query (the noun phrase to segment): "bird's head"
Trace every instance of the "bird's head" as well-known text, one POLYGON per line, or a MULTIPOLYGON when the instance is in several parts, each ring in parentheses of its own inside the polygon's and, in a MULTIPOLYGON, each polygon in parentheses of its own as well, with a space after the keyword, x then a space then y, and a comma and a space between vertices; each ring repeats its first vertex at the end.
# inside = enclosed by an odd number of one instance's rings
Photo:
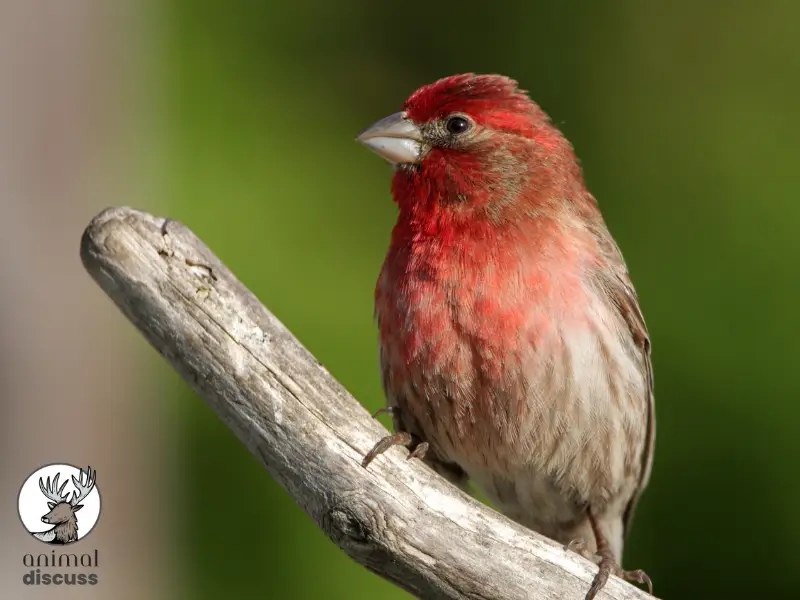
POLYGON ((358 140, 394 165, 397 171, 393 185, 394 196, 401 208, 427 207, 473 214, 477 210, 495 220, 505 220, 522 208, 530 208, 562 194, 564 186, 584 185, 570 144, 545 114, 512 79, 503 76, 464 74, 445 78, 417 90, 405 102, 403 110, 377 122, 359 135, 358 140))

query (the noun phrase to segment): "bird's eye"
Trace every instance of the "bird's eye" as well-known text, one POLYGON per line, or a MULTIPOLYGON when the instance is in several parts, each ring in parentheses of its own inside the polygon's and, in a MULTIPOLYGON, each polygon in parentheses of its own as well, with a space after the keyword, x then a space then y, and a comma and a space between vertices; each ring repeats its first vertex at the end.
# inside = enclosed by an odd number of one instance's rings
POLYGON ((469 130, 471 126, 470 121, 463 117, 457 116, 453 116, 448 119, 445 126, 448 132, 455 135, 463 133, 469 130))

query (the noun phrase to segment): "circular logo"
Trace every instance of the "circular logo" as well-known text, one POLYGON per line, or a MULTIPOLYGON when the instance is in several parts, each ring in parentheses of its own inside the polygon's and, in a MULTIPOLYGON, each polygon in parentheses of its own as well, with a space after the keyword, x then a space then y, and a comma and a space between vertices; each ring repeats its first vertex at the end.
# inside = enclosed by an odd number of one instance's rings
POLYGON ((18 501, 18 510, 23 526, 37 539, 50 545, 67 545, 78 541, 87 535, 97 523, 100 513, 100 496, 96 483, 96 471, 89 467, 84 470, 68 464, 52 464, 40 468, 28 477, 20 491, 18 501))

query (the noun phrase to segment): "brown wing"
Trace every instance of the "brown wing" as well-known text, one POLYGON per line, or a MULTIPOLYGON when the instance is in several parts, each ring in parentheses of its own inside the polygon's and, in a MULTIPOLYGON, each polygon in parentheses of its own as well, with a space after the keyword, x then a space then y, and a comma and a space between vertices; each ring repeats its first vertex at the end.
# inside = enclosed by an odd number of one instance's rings
POLYGON ((623 516, 623 537, 629 531, 636 505, 649 480, 652 467, 655 436, 655 419, 653 378, 650 341, 642 313, 640 309, 636 293, 626 272, 624 278, 618 277, 616 288, 611 288, 616 292, 612 299, 617 303, 622 315, 630 330, 636 344, 641 350, 641 360, 646 382, 647 422, 647 429, 642 458, 642 469, 637 490, 627 506, 623 516))
POLYGON ((608 266, 601 274, 601 287, 618 309, 621 317, 630 330, 633 340, 640 353, 640 364, 646 383, 646 397, 642 399, 647 403, 647 429, 641 462, 642 466, 638 488, 628 504, 623 515, 623 537, 629 532, 636 505, 649 480, 652 467, 655 436, 655 419, 653 377, 650 339, 636 293, 620 250, 610 235, 593 198, 590 198, 595 208, 593 218, 589 219, 590 227, 608 266))

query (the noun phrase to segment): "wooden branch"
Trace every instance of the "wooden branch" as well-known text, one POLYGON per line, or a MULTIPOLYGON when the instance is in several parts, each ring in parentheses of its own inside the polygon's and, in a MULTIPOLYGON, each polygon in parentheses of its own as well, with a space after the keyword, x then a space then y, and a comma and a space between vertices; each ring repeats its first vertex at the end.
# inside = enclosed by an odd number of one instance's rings
MULTIPOLYGON (((597 569, 592 563, 509 520, 461 492, 419 461, 406 461, 407 451, 396 447, 364 469, 359 464, 364 455, 388 431, 363 408, 187 227, 178 223, 127 208, 111 208, 93 218, 81 240, 81 257, 88 272, 121 310, 217 414, 316 523, 340 547, 357 562, 422 599, 583 599, 597 569)), ((652 598, 636 588, 612 576, 598 598, 625 600, 652 598)))

